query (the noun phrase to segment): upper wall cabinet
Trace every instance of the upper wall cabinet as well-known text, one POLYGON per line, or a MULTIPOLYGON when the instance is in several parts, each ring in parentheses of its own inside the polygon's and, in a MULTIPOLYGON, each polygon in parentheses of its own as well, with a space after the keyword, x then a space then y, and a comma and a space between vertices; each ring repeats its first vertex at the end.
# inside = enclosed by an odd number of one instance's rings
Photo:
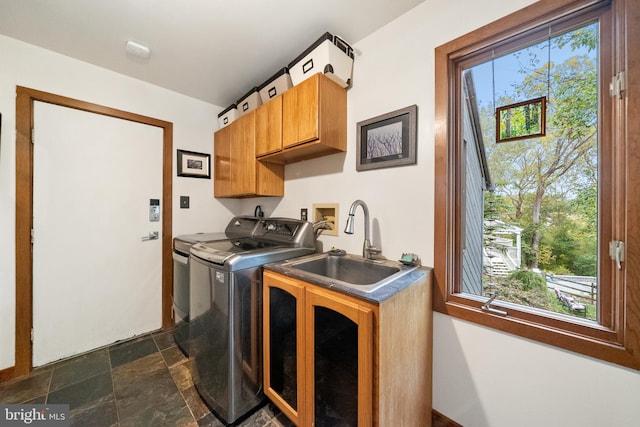
POLYGON ((256 115, 254 110, 214 133, 214 197, 221 197, 284 196, 284 165, 266 162, 258 162, 255 156, 256 144, 256 115))
POLYGON ((283 128, 282 117, 283 95, 279 95, 260 106, 256 111, 256 151, 255 156, 258 157, 282 151, 282 126, 283 128))
POLYGON ((322 74, 318 73, 256 109, 256 156, 258 160, 285 164, 346 151, 346 115, 347 103, 346 90, 322 74))

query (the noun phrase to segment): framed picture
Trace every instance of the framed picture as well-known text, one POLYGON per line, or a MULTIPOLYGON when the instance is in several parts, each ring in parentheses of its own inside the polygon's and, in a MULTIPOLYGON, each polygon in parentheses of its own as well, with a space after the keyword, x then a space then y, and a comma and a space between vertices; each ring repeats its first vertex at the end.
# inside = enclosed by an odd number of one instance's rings
POLYGON ((496 142, 498 143, 528 138, 545 136, 546 132, 546 96, 529 100, 496 108, 496 142))
POLYGON ((416 158, 417 112, 417 104, 401 109, 357 123, 357 148, 356 169, 359 171, 415 164, 416 158))
POLYGON ((178 176, 210 179, 210 155, 208 154, 194 152, 182 150, 177 150, 177 174, 178 176))

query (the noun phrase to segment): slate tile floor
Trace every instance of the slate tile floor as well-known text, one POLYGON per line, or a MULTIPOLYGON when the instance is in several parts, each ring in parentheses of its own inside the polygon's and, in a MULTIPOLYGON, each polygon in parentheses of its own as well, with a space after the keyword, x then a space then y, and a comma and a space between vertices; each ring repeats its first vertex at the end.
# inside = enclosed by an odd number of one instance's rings
MULTIPOLYGON (((68 403, 70 407, 71 425, 76 426, 127 426, 205 426, 218 427, 223 425, 200 399, 189 374, 187 360, 176 346, 171 332, 160 331, 126 342, 117 344, 50 365, 34 369, 29 377, 0 384, 0 403, 68 403)), ((292 427, 292 423, 269 403, 239 425, 246 427, 270 426, 275 427, 292 427)))

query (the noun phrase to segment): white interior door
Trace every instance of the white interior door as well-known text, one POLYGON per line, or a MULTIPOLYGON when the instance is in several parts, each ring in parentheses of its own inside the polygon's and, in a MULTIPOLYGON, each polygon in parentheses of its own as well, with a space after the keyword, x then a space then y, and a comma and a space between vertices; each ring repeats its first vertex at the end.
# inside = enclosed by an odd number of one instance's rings
POLYGON ((38 366, 153 330, 161 328, 161 222, 151 222, 149 216, 150 198, 162 201, 162 129, 151 126, 36 101, 34 109, 34 166, 33 319, 33 365, 38 366), (152 231, 158 231, 158 240, 142 241, 152 231))

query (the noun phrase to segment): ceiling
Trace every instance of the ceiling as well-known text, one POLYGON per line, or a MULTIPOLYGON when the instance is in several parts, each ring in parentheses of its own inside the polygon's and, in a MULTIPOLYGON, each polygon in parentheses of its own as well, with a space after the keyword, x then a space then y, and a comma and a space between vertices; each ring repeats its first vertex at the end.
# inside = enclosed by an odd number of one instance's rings
POLYGON ((0 0, 0 33, 10 37, 90 63, 223 107, 235 102, 253 87, 258 86, 290 62, 327 31, 339 35, 350 44, 355 43, 420 3, 424 0, 197 0, 0 0), (150 57, 145 60, 127 54, 124 48, 128 40, 144 44, 152 51, 150 57))

